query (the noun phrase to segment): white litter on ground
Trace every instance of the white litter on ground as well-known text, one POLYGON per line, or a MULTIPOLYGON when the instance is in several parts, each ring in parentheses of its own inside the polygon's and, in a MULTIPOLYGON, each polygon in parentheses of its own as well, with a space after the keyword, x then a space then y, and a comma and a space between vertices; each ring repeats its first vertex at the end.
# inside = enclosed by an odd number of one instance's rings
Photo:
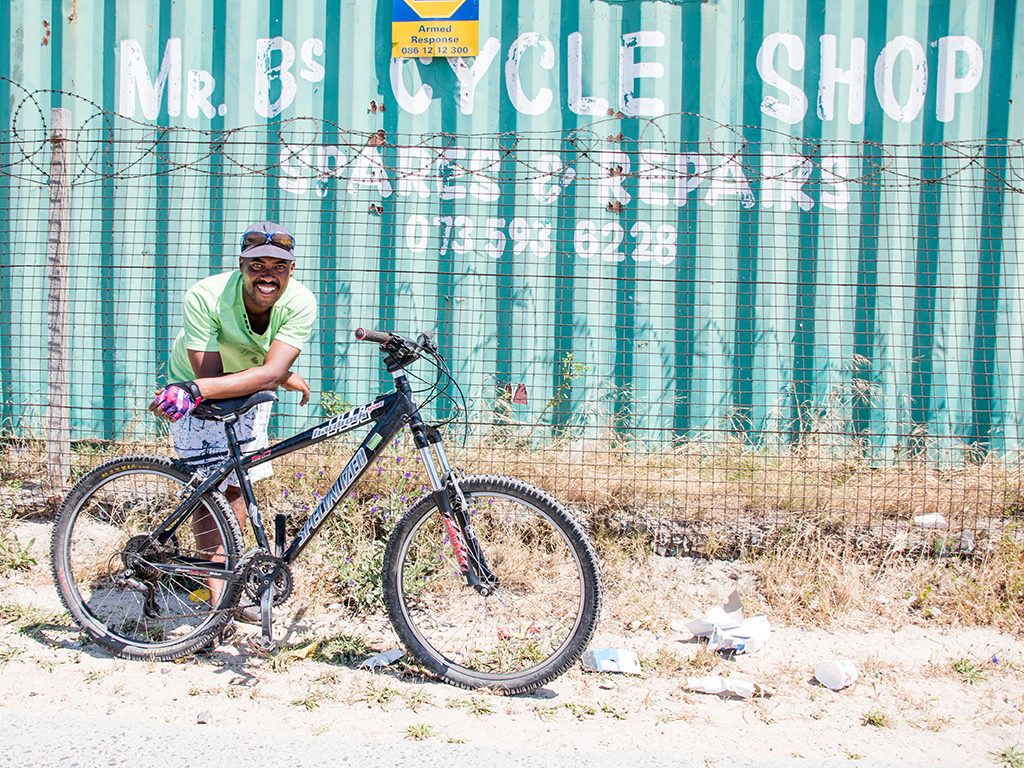
POLYGON ((712 676, 688 678, 685 688, 690 691, 747 699, 754 697, 767 697, 774 694, 774 689, 754 682, 732 677, 712 676))
POLYGON ((763 647, 771 632, 771 627, 767 617, 762 613, 745 619, 739 593, 734 590, 725 603, 709 609, 702 619, 695 619, 684 622, 674 621, 669 625, 673 630, 680 631, 684 629, 694 636, 708 638, 708 649, 714 651, 731 651, 748 654, 756 652, 763 647))
POLYGON ((641 674, 641 668, 636 653, 628 649, 606 648, 598 648, 586 651, 583 655, 581 660, 584 669, 588 671, 603 672, 614 672, 630 674, 641 674))
POLYGON ((358 668, 371 670, 390 665, 399 659, 404 655, 404 651, 400 649, 394 648, 377 654, 368 658, 359 664, 358 668))

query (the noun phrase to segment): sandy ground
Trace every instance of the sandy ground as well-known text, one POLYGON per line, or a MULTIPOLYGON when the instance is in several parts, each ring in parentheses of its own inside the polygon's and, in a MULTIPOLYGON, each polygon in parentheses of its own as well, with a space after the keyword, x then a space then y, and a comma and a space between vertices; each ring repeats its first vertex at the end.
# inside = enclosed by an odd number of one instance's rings
MULTIPOLYGON (((925 625, 828 632, 810 627, 777 626, 759 653, 723 661, 710 673, 739 677, 775 688, 773 697, 739 700, 685 691, 689 661, 710 658, 701 643, 659 621, 652 626, 618 626, 604 619, 593 646, 634 649, 646 664, 639 676, 586 673, 579 666, 534 695, 510 698, 476 694, 405 674, 397 667, 374 672, 305 659, 297 652, 269 658, 256 652, 249 641, 256 633, 245 631, 210 652, 175 663, 147 663, 112 658, 70 625, 51 583, 46 553, 48 525, 24 523, 18 538, 35 538, 36 566, 0 581, 0 726, 6 712, 54 723, 53 738, 60 739, 59 721, 73 714, 152 724, 187 723, 198 729, 258 727, 262 733, 278 732, 289 738, 376 741, 406 748, 417 741, 581 753, 675 754, 714 765, 731 765, 736 757, 752 760, 792 759, 812 766, 820 763, 993 766, 1024 759, 1024 645, 1016 638, 985 628, 942 629, 925 625), (813 680, 814 664, 829 658, 847 658, 856 664, 861 674, 855 685, 835 693, 813 680), (974 674, 959 674, 952 665, 965 658, 974 674)), ((383 616, 355 621, 336 607, 303 605, 294 600, 281 610, 279 639, 294 646, 346 633, 359 634, 377 649, 393 648, 397 642, 383 616)), ((680 619, 695 617, 730 592, 739 566, 678 559, 658 559, 663 578, 677 580, 691 610, 680 619)))

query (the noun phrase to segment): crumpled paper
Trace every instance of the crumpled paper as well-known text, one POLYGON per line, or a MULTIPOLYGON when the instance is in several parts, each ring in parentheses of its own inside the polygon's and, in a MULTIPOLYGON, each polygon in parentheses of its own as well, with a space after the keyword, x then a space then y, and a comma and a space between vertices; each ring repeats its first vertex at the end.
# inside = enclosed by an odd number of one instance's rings
POLYGON ((723 696, 747 699, 754 697, 770 697, 775 693, 773 688, 754 682, 732 677, 714 676, 688 678, 685 686, 686 690, 723 696))

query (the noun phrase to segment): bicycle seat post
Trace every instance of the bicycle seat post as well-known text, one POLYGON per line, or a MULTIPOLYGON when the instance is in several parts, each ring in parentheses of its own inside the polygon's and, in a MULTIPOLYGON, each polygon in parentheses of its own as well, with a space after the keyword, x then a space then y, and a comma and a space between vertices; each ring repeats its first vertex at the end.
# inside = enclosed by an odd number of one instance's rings
POLYGON ((237 438, 235 427, 237 416, 224 419, 224 425, 229 453, 235 464, 235 474, 246 508, 247 512, 259 545, 269 551, 269 544, 252 489, 247 477, 239 465, 242 459, 240 444, 237 438))

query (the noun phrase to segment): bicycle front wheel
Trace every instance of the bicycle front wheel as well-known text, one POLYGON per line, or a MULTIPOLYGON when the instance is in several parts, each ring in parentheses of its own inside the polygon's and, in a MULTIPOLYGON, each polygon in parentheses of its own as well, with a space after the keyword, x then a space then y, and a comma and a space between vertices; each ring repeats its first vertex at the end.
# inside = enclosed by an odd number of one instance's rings
POLYGON ((242 546, 238 524, 226 500, 217 492, 205 494, 197 507, 168 541, 160 545, 149 536, 181 503, 183 488, 191 477, 186 469, 168 459, 147 456, 110 460, 85 475, 72 489, 58 513, 52 543, 52 565, 58 593, 76 622, 99 644, 119 656, 164 660, 180 657, 207 646, 223 628, 239 598, 239 582, 202 576, 213 568, 230 574, 237 566, 242 546))
POLYGON ((384 597, 391 621, 405 647, 418 662, 449 683, 469 688, 488 688, 507 695, 532 691, 565 672, 581 655, 597 626, 600 603, 600 584, 596 555, 580 526, 559 503, 539 489, 509 477, 474 476, 459 481, 467 502, 470 523, 495 587, 487 597, 466 583, 443 518, 431 495, 420 500, 402 520, 389 541, 384 560, 384 597))

